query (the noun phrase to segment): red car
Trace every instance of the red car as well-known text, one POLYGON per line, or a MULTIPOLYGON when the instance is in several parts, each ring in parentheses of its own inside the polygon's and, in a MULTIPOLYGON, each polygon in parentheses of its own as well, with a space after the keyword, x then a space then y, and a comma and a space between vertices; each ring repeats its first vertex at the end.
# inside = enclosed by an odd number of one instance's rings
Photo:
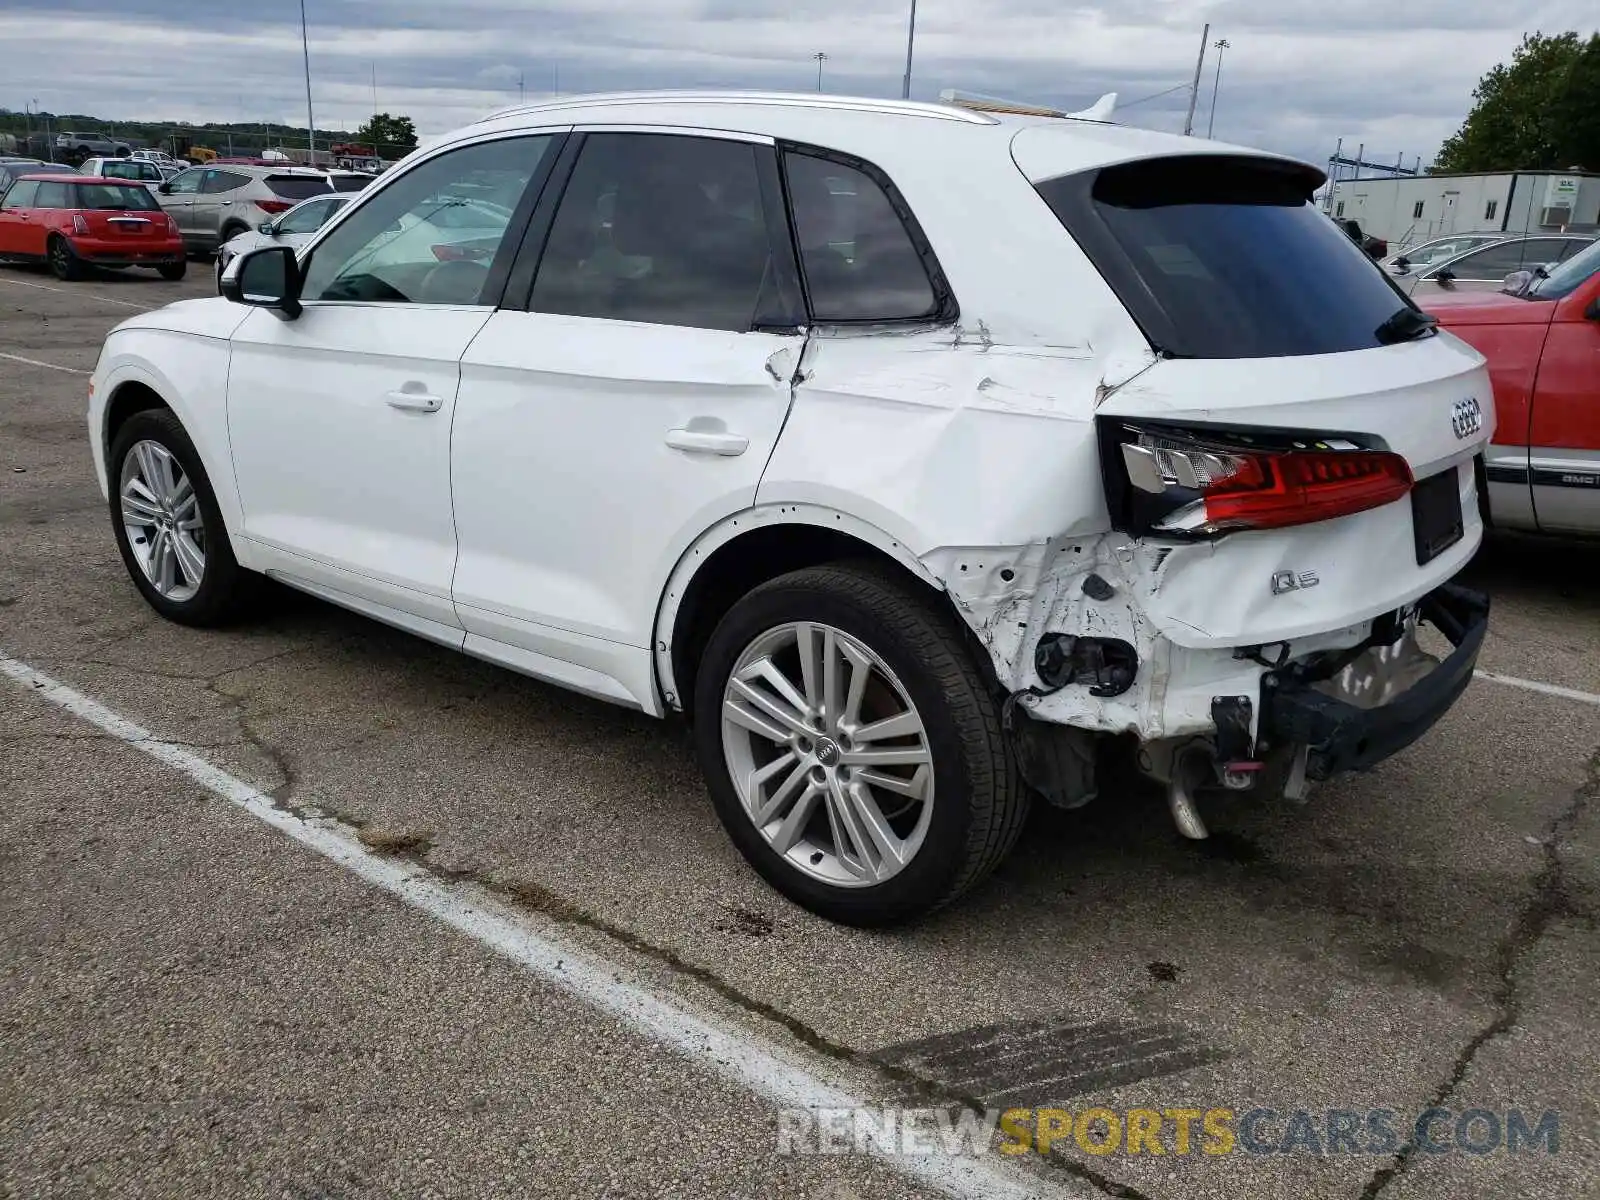
POLYGON ((181 280, 187 268, 183 241, 175 221, 163 211, 151 191, 141 184, 70 174, 30 174, 18 178, 0 199, 0 260, 47 263, 60 280, 78 279, 88 266, 113 267, 145 266, 155 268, 165 280, 181 280))
POLYGON ((1436 294, 1423 304, 1452 333, 1474 345, 1488 360, 1499 424, 1485 464, 1492 519, 1498 526, 1558 533, 1600 535, 1600 241, 1554 267, 1534 274, 1530 283, 1514 292, 1436 294))

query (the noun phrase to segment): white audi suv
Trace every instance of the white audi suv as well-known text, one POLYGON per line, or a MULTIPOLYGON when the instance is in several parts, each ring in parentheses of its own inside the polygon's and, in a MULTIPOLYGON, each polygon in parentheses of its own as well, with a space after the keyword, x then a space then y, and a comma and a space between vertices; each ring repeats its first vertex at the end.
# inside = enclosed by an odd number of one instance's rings
POLYGON ((1453 582, 1481 539, 1476 467, 1494 422, 1483 359, 1428 319, 1310 201, 1323 173, 1281 156, 1088 119, 997 115, 911 102, 737 93, 661 93, 566 98, 498 113, 416 152, 352 199, 302 247, 264 245, 230 264, 220 297, 184 301, 126 321, 109 336, 92 379, 89 431, 119 550, 144 599, 169 619, 203 626, 237 617, 264 576, 533 677, 658 716, 687 717, 720 819, 754 869, 795 901, 840 922, 883 925, 929 912, 982 880, 1015 843, 1031 801, 1075 808, 1095 800, 1108 745, 1131 737, 1142 769, 1164 784, 1179 831, 1200 838, 1206 789, 1256 790, 1264 803, 1398 752, 1437 721, 1467 684, 1487 623, 1487 600, 1453 582), (1443 636, 1425 651, 1419 624, 1443 636))

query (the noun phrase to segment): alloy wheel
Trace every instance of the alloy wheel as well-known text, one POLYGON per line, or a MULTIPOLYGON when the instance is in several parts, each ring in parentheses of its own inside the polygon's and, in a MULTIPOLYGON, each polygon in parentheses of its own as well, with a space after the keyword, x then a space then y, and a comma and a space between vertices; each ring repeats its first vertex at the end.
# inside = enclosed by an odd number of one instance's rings
POLYGON ((135 443, 124 457, 120 475, 119 492, 122 520, 130 549, 151 587, 164 598, 180 604, 193 598, 203 582, 205 569, 205 538, 203 518, 193 484, 174 455, 158 441, 144 440, 135 443))
POLYGON ((836 887, 864 887, 883 883, 909 866, 927 836, 934 798, 933 761, 925 726, 907 690, 883 659, 858 639, 840 629, 818 622, 791 622, 766 631, 747 646, 727 678, 720 717, 724 757, 744 811, 770 847, 802 873, 836 887))

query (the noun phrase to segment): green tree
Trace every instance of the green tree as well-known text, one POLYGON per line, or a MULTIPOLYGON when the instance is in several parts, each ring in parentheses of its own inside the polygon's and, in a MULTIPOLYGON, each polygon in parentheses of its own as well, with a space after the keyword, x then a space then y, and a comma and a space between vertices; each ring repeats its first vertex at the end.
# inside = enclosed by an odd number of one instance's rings
POLYGON ((1574 31, 1548 37, 1538 32, 1523 37, 1509 64, 1499 64, 1482 77, 1473 93, 1474 104, 1461 128, 1443 143, 1432 169, 1458 171, 1546 170, 1600 165, 1600 114, 1600 33, 1584 39, 1574 31))
POLYGON ((1600 170, 1600 32, 1591 36, 1570 64, 1563 79, 1557 84, 1551 104, 1552 124, 1556 132, 1556 161, 1550 165, 1557 169, 1577 167, 1589 170, 1600 170))
POLYGON ((417 136, 413 121, 405 115, 394 116, 388 113, 377 113, 357 130, 354 138, 356 142, 375 147, 378 156, 389 159, 396 159, 416 148, 417 136))

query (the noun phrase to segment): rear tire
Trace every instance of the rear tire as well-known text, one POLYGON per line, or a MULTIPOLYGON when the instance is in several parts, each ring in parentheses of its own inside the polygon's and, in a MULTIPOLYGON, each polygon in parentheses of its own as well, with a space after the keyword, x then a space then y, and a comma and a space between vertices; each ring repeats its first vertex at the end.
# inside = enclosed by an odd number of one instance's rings
POLYGON ((113 440, 109 457, 110 509, 115 539, 131 579, 150 606, 167 619, 186 625, 211 626, 226 623, 249 611, 263 578, 238 566, 213 490, 194 444, 174 413, 162 408, 137 412, 125 422, 113 440))
POLYGON ((185 278, 187 271, 187 260, 176 263, 158 265, 157 269, 160 276, 164 280, 176 282, 185 278))
POLYGON ((801 570, 768 582, 738 601, 718 626, 702 657, 696 687, 694 742, 718 814, 739 851, 770 884, 793 901, 828 919, 856 926, 885 926, 916 919, 956 899, 990 874, 1016 842, 1030 806, 1002 732, 999 702, 959 627, 930 590, 875 563, 842 563, 801 570), (800 722, 766 722, 787 741, 751 730, 739 713, 772 713, 749 701, 752 686, 800 722), (835 661, 836 700, 824 696, 828 660, 835 661), (796 697, 809 703, 801 714, 791 701, 796 697), (814 664, 806 683, 803 654, 814 664), (840 835, 840 821, 856 823, 840 835), (773 687, 774 672, 788 683, 773 687))
POLYGON ((84 271, 82 260, 76 255, 67 239, 59 235, 53 235, 47 247, 47 259, 53 274, 61 281, 74 281, 82 278, 84 271))

